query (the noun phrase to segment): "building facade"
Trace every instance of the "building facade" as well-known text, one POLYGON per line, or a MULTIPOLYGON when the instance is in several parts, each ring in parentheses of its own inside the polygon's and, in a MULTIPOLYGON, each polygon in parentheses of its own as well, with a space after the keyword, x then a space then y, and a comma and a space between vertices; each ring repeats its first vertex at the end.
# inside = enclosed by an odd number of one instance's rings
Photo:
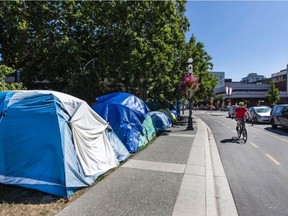
POLYGON ((248 106, 255 106, 260 104, 263 105, 269 105, 269 103, 266 97, 266 94, 270 87, 270 84, 249 84, 238 82, 227 82, 226 81, 225 86, 221 87, 215 89, 215 94, 221 96, 224 100, 225 105, 230 105, 239 103, 241 101, 245 102, 248 106))
POLYGON ((225 84, 225 72, 211 72, 218 80, 218 82, 215 88, 223 87, 225 84))
POLYGON ((270 89, 271 83, 274 83, 276 87, 280 90, 280 99, 279 104, 288 103, 288 63, 286 68, 276 73, 271 74, 271 78, 266 78, 262 75, 258 75, 257 73, 251 73, 247 75, 247 77, 242 78, 240 82, 232 82, 232 79, 225 79, 225 72, 213 72, 214 76, 218 77, 219 83, 214 89, 215 95, 220 96, 224 99, 224 104, 227 105, 236 104, 240 101, 246 102, 248 106, 255 106, 260 104, 265 105, 270 105, 266 97, 266 92, 270 89))
POLYGON ((261 75, 259 75, 256 73, 250 73, 247 75, 248 76, 241 79, 241 83, 256 83, 254 82, 260 81, 266 79, 265 76, 261 75))
POLYGON ((272 82, 276 85, 274 86, 280 90, 280 103, 288 103, 288 63, 286 66, 286 69, 281 70, 280 72, 274 73, 271 76, 271 82, 272 82))

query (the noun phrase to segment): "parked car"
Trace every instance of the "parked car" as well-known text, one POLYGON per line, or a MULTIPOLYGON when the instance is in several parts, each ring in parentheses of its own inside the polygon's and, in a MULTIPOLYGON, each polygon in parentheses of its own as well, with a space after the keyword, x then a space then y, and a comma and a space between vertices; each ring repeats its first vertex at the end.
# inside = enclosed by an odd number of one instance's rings
POLYGON ((287 128, 288 128, 288 104, 283 104, 281 105, 275 105, 271 113, 271 125, 273 128, 277 128, 277 126, 281 126, 287 128))
POLYGON ((230 105, 228 112, 228 116, 234 118, 235 111, 236 105, 232 105, 231 107, 230 105))
POLYGON ((251 117, 247 120, 254 121, 254 123, 270 123, 271 117, 271 108, 267 106, 254 106, 256 107, 251 107, 248 109, 250 113, 251 117))

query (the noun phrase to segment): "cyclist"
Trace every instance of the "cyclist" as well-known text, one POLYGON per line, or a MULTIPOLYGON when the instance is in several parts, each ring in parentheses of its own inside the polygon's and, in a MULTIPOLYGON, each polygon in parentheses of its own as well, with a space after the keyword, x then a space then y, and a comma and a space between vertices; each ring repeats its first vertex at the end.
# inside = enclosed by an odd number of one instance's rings
POLYGON ((237 108, 236 106, 234 117, 237 122, 236 130, 238 130, 239 127, 242 120, 245 119, 245 118, 250 116, 250 114, 248 110, 244 105, 244 102, 239 102, 237 108))

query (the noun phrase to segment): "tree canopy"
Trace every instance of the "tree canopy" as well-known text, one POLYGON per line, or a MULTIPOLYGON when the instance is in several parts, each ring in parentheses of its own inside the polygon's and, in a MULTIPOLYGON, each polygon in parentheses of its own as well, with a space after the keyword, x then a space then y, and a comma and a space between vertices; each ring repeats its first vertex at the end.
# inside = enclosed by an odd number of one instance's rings
POLYGON ((5 79, 7 76, 12 74, 15 73, 15 70, 11 68, 4 65, 0 65, 0 91, 13 90, 27 89, 23 86, 23 83, 19 82, 7 83, 6 84, 5 79))
POLYGON ((187 59, 191 57, 193 60, 193 74, 194 74, 198 77, 198 81, 200 84, 200 89, 195 92, 194 99, 194 103, 201 103, 209 101, 210 97, 215 95, 214 94, 214 88, 217 84, 217 78, 210 72, 213 68, 213 64, 211 63, 212 57, 205 51, 205 47, 203 43, 197 41, 196 37, 193 34, 190 40, 186 45, 185 58, 186 59, 187 59))
POLYGON ((280 90, 276 87, 274 83, 271 83, 270 89, 267 91, 266 96, 267 99, 271 105, 274 105, 278 103, 280 99, 280 90))
POLYGON ((187 71, 187 59, 192 56, 195 75, 197 75, 201 86, 195 97, 200 101, 210 97, 216 82, 212 74, 207 71, 212 69, 211 58, 204 49, 204 44, 196 41, 194 35, 187 44, 185 40, 185 33, 189 28, 189 23, 184 14, 186 1, 177 0, 160 2, 154 1, 25 1, 0 2, 0 64, 16 69, 21 71, 22 81, 28 89, 39 88, 36 81, 49 80, 49 88, 68 93, 83 99, 89 101, 102 94, 118 91, 125 91, 137 95, 147 91, 149 96, 142 95, 144 100, 148 97, 161 101, 167 100, 171 101, 182 96, 179 87, 179 83, 187 71))

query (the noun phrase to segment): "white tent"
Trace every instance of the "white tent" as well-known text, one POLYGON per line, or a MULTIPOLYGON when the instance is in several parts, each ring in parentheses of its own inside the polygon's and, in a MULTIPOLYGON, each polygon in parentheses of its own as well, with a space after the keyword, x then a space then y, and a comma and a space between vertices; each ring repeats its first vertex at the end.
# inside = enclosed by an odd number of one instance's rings
POLYGON ((117 166, 119 162, 116 155, 122 155, 121 160, 125 160, 129 157, 129 153, 125 147, 119 147, 122 143, 117 143, 118 148, 112 145, 106 131, 109 127, 106 121, 101 118, 86 102, 77 98, 63 93, 53 91, 37 90, 32 91, 9 91, 0 93, 0 183, 17 185, 38 190, 59 196, 68 197, 78 188, 90 185, 96 180, 98 176, 117 166), (121 153, 117 152, 121 148, 121 153))

